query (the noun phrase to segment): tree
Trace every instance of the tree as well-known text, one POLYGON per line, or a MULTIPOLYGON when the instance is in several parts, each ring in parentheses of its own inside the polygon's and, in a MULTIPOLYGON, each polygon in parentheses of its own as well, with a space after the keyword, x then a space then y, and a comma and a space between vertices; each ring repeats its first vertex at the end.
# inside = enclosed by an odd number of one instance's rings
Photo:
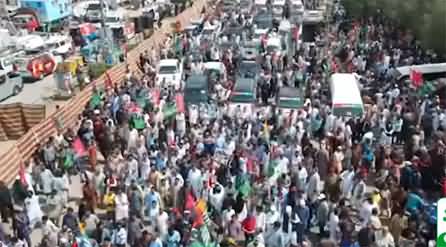
POLYGON ((424 1, 414 0, 343 0, 342 2, 347 11, 348 15, 353 18, 360 18, 375 15, 378 10, 388 18, 389 18, 402 27, 412 31, 425 49, 432 49, 441 54, 446 54, 446 9, 445 0, 428 0, 424 1))

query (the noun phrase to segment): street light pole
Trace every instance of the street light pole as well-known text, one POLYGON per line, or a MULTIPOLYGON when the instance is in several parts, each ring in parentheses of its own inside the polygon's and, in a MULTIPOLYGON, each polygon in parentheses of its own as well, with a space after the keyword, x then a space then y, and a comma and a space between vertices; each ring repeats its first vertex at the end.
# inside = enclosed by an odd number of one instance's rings
POLYGON ((107 50, 110 50, 109 46, 110 46, 108 38, 108 34, 105 20, 106 16, 105 10, 106 12, 105 4, 104 0, 100 0, 100 4, 101 10, 100 9, 101 18, 101 22, 100 20, 101 26, 101 30, 102 28, 101 34, 102 36, 99 41, 99 50, 102 55, 103 62, 105 62, 108 54, 107 50))

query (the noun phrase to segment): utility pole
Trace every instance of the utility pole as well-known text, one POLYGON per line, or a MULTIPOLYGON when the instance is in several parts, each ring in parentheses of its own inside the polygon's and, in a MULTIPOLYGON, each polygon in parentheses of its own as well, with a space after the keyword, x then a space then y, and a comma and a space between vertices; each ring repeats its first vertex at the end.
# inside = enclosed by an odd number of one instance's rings
POLYGON ((101 37, 99 41, 99 49, 102 56, 103 61, 106 62, 107 58, 111 53, 112 55, 112 43, 109 39, 108 31, 106 25, 105 19, 106 17, 106 13, 107 9, 106 9, 104 0, 100 0, 101 14, 101 19, 100 24, 101 22, 101 37))

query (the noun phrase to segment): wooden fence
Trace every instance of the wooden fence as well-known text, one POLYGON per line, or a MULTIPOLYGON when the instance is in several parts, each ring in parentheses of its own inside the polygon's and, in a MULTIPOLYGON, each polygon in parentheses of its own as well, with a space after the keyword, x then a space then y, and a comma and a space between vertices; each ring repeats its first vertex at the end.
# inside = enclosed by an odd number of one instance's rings
MULTIPOLYGON (((50 115, 43 121, 29 129, 0 159, 0 180, 9 184, 13 182, 18 173, 19 167, 26 161, 30 159, 35 150, 51 136, 56 135, 56 119, 62 120, 65 128, 76 128, 78 125, 79 116, 89 101, 92 94, 93 85, 100 87, 104 85, 105 75, 103 75, 85 88, 78 94, 67 102, 56 112, 50 115)), ((146 50, 157 49, 165 40, 170 29, 170 25, 166 24, 164 29, 156 31, 149 39, 145 40, 140 44, 129 52, 127 62, 131 69, 136 69, 136 65, 138 61, 140 53, 146 50)), ((177 16, 175 21, 180 21, 182 26, 186 26, 190 23, 191 19, 199 17, 201 10, 206 4, 206 0, 198 0, 190 7, 177 16)), ((120 84, 125 75, 126 64, 119 64, 108 70, 110 76, 113 83, 120 84)))

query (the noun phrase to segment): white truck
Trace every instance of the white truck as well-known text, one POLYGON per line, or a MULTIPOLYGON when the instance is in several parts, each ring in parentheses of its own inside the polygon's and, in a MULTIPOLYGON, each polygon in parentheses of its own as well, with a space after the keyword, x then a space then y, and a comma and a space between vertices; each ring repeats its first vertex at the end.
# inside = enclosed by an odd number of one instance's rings
POLYGON ((156 85, 161 87, 172 86, 177 90, 182 89, 183 73, 183 62, 177 59, 163 59, 159 61, 159 62, 156 79, 156 85))
POLYGON ((48 50, 54 55, 70 55, 73 51, 72 41, 70 37, 66 35, 61 35, 58 34, 54 35, 47 35, 45 40, 45 44, 48 50))

